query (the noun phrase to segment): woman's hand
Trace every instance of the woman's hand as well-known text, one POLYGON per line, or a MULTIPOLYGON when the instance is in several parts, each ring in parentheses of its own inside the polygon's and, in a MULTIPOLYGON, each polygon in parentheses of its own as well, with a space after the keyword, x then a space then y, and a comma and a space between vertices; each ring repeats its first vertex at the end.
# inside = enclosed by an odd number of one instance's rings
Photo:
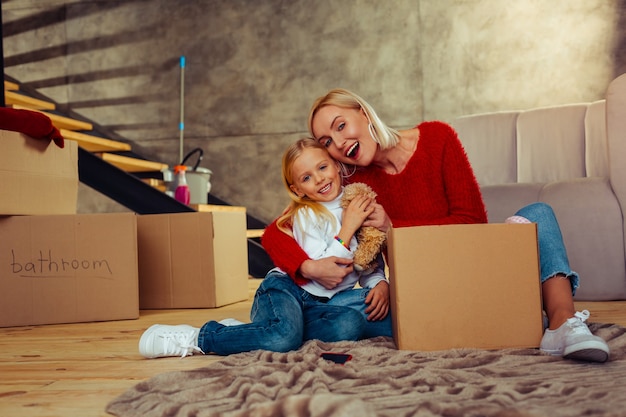
POLYGON ((348 274, 353 271, 352 259, 333 256, 328 257, 316 260, 311 260, 311 259, 304 261, 300 267, 300 272, 303 277, 317 282, 325 288, 331 290, 338 286, 348 274))
POLYGON ((392 226, 391 221, 381 204, 374 202, 370 203, 370 207, 374 206, 374 210, 367 218, 363 223, 363 226, 369 226, 374 227, 380 230, 386 234, 392 226))
POLYGON ((389 289, 389 285, 387 281, 380 281, 375 287, 370 290, 364 302, 369 305, 368 306, 365 311, 368 315, 368 320, 375 321, 383 320, 389 312, 390 304, 389 289))

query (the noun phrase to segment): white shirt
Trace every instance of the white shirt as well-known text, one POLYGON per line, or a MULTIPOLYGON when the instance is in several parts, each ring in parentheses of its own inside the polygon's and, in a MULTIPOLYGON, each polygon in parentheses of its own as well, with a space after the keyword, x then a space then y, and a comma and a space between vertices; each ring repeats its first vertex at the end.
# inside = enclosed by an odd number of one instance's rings
MULTIPOLYGON (((334 238, 340 232, 343 210, 339 204, 343 191, 336 199, 330 202, 321 202, 330 212, 337 221, 331 223, 324 218, 319 218, 310 208, 303 208, 297 211, 294 217, 293 226, 294 238, 311 259, 316 260, 332 256, 353 259, 357 244, 357 240, 354 235, 350 242, 350 251, 334 238)), ((374 271, 366 275, 360 275, 356 270, 346 276, 338 286, 331 290, 327 289, 320 284, 312 280, 301 287, 308 292, 317 296, 330 298, 338 292, 353 288, 358 281, 362 288, 372 288, 381 281, 385 280, 383 256, 378 256, 379 264, 374 271)))

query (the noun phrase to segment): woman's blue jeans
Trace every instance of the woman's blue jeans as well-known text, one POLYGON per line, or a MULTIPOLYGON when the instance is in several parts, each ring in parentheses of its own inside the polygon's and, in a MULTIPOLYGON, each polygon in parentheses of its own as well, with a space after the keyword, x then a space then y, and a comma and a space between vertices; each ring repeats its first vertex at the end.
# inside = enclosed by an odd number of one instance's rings
POLYGON ((541 283, 542 283, 558 274, 562 274, 569 278, 572 288, 573 296, 579 286, 579 277, 577 273, 571 270, 560 228, 552 208, 547 204, 538 202, 528 205, 519 210, 516 215, 522 216, 526 218, 537 225, 538 244, 540 267, 541 283))
POLYGON ((281 352, 298 349, 304 341, 315 339, 327 342, 362 339, 366 333, 367 322, 360 311, 351 307, 321 302, 299 287, 287 275, 277 271, 270 271, 257 290, 251 310, 251 323, 235 326, 225 326, 214 321, 206 322, 199 331, 198 346, 206 353, 212 352, 221 355, 225 355, 260 349, 281 352))
MULTIPOLYGON (((278 271, 270 271, 257 290, 251 311, 251 323, 237 326, 225 326, 213 321, 208 322, 200 329, 198 345, 204 352, 225 355, 259 349, 282 352, 299 348, 304 341, 315 339, 327 342, 346 340, 356 340, 378 336, 392 336, 391 313, 382 321, 368 321, 365 311, 367 306, 364 301, 369 289, 355 289, 339 293, 325 303, 319 301, 298 286, 285 274, 278 271)), ((521 209, 515 214, 526 218, 537 225, 541 283, 558 274, 563 274, 570 280, 573 295, 579 285, 579 276, 571 270, 559 225, 551 207, 544 203, 533 203, 521 209)))

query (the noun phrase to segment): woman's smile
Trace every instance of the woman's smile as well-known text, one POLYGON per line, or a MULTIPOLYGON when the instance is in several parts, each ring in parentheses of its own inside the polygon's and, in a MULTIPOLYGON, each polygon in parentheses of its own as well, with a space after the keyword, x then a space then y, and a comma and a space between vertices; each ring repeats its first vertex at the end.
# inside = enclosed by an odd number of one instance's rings
POLYGON ((352 159, 356 159, 358 152, 360 148, 360 143, 357 141, 350 147, 348 149, 345 153, 345 156, 352 159))

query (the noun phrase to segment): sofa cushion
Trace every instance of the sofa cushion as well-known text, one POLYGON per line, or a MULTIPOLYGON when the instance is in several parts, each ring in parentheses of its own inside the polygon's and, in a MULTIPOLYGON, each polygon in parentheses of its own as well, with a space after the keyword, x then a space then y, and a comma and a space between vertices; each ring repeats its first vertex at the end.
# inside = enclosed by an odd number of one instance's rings
POLYGON ((541 183, 578 178, 586 176, 585 163, 585 133, 584 120, 587 109, 587 104, 573 104, 567 105, 534 109, 521 112, 518 117, 517 124, 517 181, 521 183, 541 183))
POLYGON ((561 228, 564 242, 567 248, 571 268, 580 274, 581 284, 575 299, 586 300, 605 300, 626 299, 626 263, 624 257, 624 244, 622 232, 622 212, 607 178, 583 178, 546 184, 540 192, 539 200, 551 205, 554 210, 561 228))
POLYGON ((501 185, 493 185, 481 187, 481 191, 487 211, 489 223, 502 223, 509 217, 515 214, 521 208, 531 203, 539 201, 539 196, 544 184, 505 184, 501 185))
POLYGON ((450 123, 457 132, 460 140, 464 147, 475 173, 478 182, 482 187, 494 184, 513 183, 517 182, 516 129, 516 124, 518 112, 510 111, 459 117, 450 123))
POLYGON ((585 157, 586 173, 587 177, 609 177, 608 149, 608 145, 606 123, 606 104, 605 100, 600 100, 589 104, 585 117, 585 157))
POLYGON ((546 184, 512 184, 487 186, 481 188, 490 223, 500 223, 524 206, 537 201, 545 202, 553 207, 562 231, 564 242, 567 248, 571 268, 581 276, 581 286, 576 295, 576 300, 603 300, 626 299, 626 262, 623 255, 625 249, 621 231, 622 227, 622 213, 607 178, 593 177, 554 182, 546 184))

